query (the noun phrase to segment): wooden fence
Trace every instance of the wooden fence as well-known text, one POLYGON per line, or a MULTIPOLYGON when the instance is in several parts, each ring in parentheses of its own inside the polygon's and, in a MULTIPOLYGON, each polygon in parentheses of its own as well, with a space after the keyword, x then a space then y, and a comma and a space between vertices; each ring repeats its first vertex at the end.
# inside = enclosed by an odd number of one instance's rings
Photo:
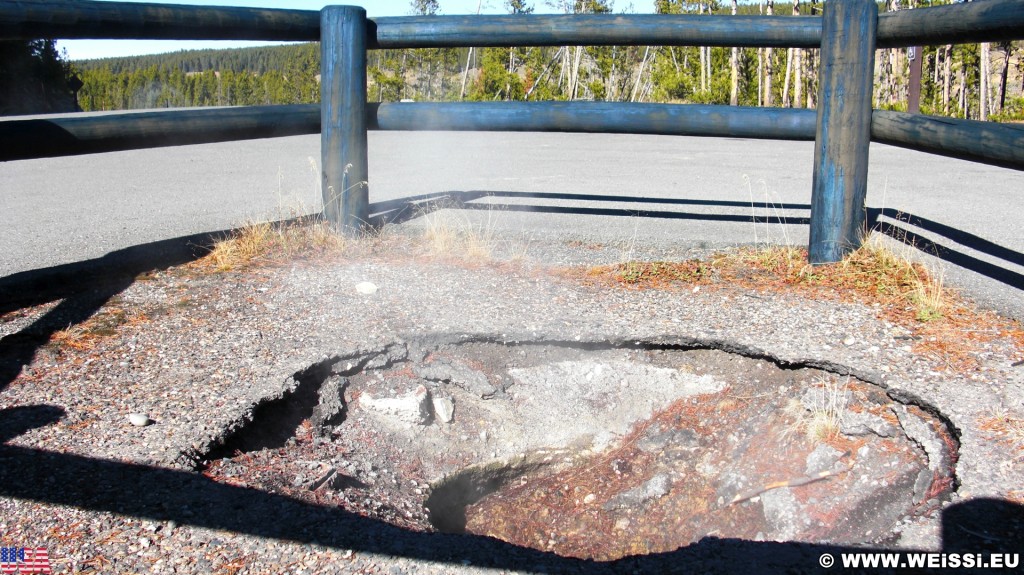
POLYGON ((0 121, 0 161, 315 133, 321 133, 324 214, 341 232, 357 233, 368 220, 367 130, 474 130, 596 132, 815 140, 809 253, 811 263, 834 262, 859 245, 864 225, 869 143, 873 141, 1024 170, 1024 127, 874 110, 871 103, 875 48, 1024 39, 1024 1, 990 0, 881 14, 873 0, 828 0, 822 17, 646 15, 415 16, 368 19, 361 7, 329 6, 320 11, 257 9, 60 0, 0 1, 0 38, 215 39, 321 41, 321 105, 272 106, 0 121), (557 46, 565 45, 646 45, 821 48, 818 110, 597 102, 366 103, 366 51, 371 49, 398 48, 557 46))

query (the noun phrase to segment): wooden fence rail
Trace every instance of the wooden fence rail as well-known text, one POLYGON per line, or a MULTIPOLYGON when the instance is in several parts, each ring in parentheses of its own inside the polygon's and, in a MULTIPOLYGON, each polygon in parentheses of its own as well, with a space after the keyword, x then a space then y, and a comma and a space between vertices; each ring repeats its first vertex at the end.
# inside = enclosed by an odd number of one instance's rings
POLYGON ((368 207, 366 130, 486 130, 599 132, 815 140, 810 249, 811 263, 835 261, 859 244, 864 216, 869 141, 873 141, 1024 170, 1024 129, 1015 126, 870 110, 875 48, 1024 39, 1024 1, 993 0, 880 14, 873 0, 829 0, 822 17, 763 17, 671 15, 563 15, 394 17, 367 19, 362 7, 330 6, 318 11, 207 7, 113 2, 46 0, 22 1, 0 0, 0 38, 214 39, 321 41, 322 104, 123 114, 89 117, 58 117, 0 122, 0 161, 303 134, 321 133, 325 214, 342 232, 357 233, 366 222, 368 207), (577 102, 483 103, 394 103, 374 105, 366 103, 366 53, 368 49, 564 45, 646 45, 822 48, 817 111, 714 106, 577 102))
MULTIPOLYGON (((367 48, 467 47, 547 45, 662 45, 818 47, 821 36, 821 18, 803 17, 656 15, 492 15, 480 16, 387 17, 368 19, 367 48)), ((235 40, 319 41, 320 37, 320 15, 319 11, 246 8, 219 8, 159 4, 54 0, 1 0, 0 5, 0 38, 235 40)), ((878 15, 878 48, 1021 39, 1024 22, 1024 4, 1018 0, 987 0, 878 15)))
MULTIPOLYGON (((414 131, 419 130, 553 132, 629 133, 678 136, 710 136, 760 139, 815 140, 816 111, 801 109, 724 107, 709 105, 634 104, 598 102, 460 103, 416 103, 369 103, 366 109, 368 130, 414 131)), ((0 121, 0 142, 18 142, 14 145, 0 147, 0 162, 159 147, 312 134, 321 133, 320 104, 306 104, 113 114, 91 117, 49 117, 40 119, 0 121)), ((873 110, 871 124, 871 141, 1015 169, 1024 169, 1024 126, 873 110)))

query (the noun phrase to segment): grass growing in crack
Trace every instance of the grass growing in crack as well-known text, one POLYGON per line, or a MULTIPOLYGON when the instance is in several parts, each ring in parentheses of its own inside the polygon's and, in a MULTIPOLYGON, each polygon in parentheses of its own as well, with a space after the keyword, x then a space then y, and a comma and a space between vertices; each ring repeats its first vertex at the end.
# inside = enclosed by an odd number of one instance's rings
POLYGON ((749 248, 716 257, 713 262, 723 278, 753 287, 786 285, 814 289, 828 289, 884 304, 911 308, 913 317, 920 322, 929 322, 942 318, 953 298, 944 285, 942 275, 929 272, 922 264, 913 261, 908 253, 899 253, 888 246, 881 236, 871 234, 860 247, 837 263, 811 266, 807 260, 807 249, 788 246, 749 248))
MULTIPOLYGON (((749 264, 772 273, 781 277, 790 278, 794 281, 815 281, 817 277, 814 273, 814 267, 807 262, 807 253, 805 249, 788 246, 766 246, 739 252, 738 256, 749 264)), ((723 256, 719 261, 728 265, 729 256, 723 256)))
MULTIPOLYGON (((630 261, 615 265, 614 276, 621 284, 648 287, 655 287, 668 285, 676 283, 696 283, 711 276, 712 268, 704 262, 697 260, 690 260, 682 262, 670 262, 658 261, 652 262, 630 261)), ((600 272, 601 268, 596 268, 600 272)))
POLYGON ((608 266, 597 266, 589 269, 586 274, 593 278, 605 276, 617 283, 634 287, 661 288, 676 284, 696 283, 714 278, 720 283, 730 283, 758 289, 789 286, 813 289, 830 289, 841 293, 856 294, 867 300, 912 307, 915 319, 920 322, 929 322, 942 318, 952 296, 944 287, 941 275, 932 274, 923 266, 910 260, 908 255, 898 254, 873 235, 862 246, 838 263, 814 266, 808 263, 806 249, 789 246, 767 246, 747 248, 715 255, 707 261, 691 260, 680 262, 650 262, 631 260, 608 266))
MULTIPOLYGON (((301 255, 320 255, 339 252, 346 247, 346 238, 336 233, 325 219, 307 206, 296 196, 284 193, 283 176, 279 174, 277 197, 278 204, 277 213, 266 219, 279 221, 251 220, 217 241, 203 261, 211 265, 217 271, 228 271, 266 260, 284 259, 301 255)), ((315 159, 309 158, 309 172, 316 197, 321 197, 321 174, 315 159)), ((355 187, 366 184, 360 181, 355 187)))
POLYGON ((277 222, 249 222, 218 241, 199 266, 219 271, 228 271, 261 263, 271 263, 298 257, 308 257, 381 253, 392 255, 427 254, 433 257, 479 263, 492 260, 500 249, 502 256, 514 260, 524 260, 529 247, 529 238, 501 238, 497 232, 497 214, 489 209, 485 221, 475 222, 464 210, 446 209, 442 206, 420 213, 424 227, 400 232, 397 226, 387 224, 382 227, 368 229, 358 238, 345 237, 336 233, 331 225, 319 216, 300 216, 277 222))
POLYGON ((423 224, 419 235, 410 238, 411 248, 437 258, 459 260, 470 264, 496 260, 509 261, 521 261, 526 259, 532 242, 532 236, 524 230, 518 234, 498 231, 502 210, 500 206, 481 204, 484 209, 468 209, 457 201, 431 202, 418 213, 423 224), (472 217, 471 213, 487 212, 485 218, 472 217))
POLYGON ((495 231, 495 215, 489 210, 485 223, 474 223, 466 214, 456 210, 439 209, 429 212, 424 212, 422 216, 425 223, 423 238, 425 246, 432 255, 443 257, 458 257, 473 261, 487 260, 491 258, 497 243, 495 231))
POLYGON ((875 234, 868 237, 861 247, 840 262, 837 278, 839 284, 875 294, 884 299, 901 300, 915 306, 915 317, 920 321, 926 322, 941 318, 950 297, 944 288, 941 274, 933 274, 922 265, 912 261, 906 253, 898 253, 886 245, 880 235, 875 234))
POLYGON ((811 443, 825 442, 839 437, 848 398, 846 389, 849 378, 841 382, 823 378, 819 382, 820 386, 812 389, 813 405, 807 406, 801 399, 791 398, 784 409, 785 413, 795 420, 785 431, 784 436, 800 433, 811 443))
POLYGON ((277 223, 265 222, 250 222, 216 243, 206 259, 219 271, 227 271, 248 265, 261 260, 314 254, 336 253, 345 248, 346 240, 342 235, 335 233, 328 223, 319 218, 307 217, 277 223))

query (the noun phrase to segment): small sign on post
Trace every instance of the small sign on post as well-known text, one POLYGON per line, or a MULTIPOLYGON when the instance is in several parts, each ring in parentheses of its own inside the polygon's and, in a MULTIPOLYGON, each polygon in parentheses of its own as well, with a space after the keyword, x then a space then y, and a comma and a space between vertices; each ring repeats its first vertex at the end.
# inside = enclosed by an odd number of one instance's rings
POLYGON ((922 47, 908 47, 908 59, 910 63, 910 71, 908 95, 908 104, 907 113, 916 114, 920 113, 920 103, 921 81, 923 58, 922 47))

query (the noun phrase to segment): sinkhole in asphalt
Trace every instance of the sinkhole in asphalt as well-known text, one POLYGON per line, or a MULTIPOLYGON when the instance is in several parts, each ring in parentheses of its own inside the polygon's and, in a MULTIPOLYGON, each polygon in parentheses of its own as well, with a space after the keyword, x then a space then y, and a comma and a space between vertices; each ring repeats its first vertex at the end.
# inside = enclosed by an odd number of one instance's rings
POLYGON ((215 480, 275 491, 419 530, 479 534, 567 556, 607 560, 632 555, 670 551, 707 537, 848 544, 885 542, 902 518, 931 512, 956 485, 957 435, 940 414, 922 402, 898 397, 879 386, 831 369, 781 364, 762 354, 694 341, 678 344, 631 342, 506 342, 484 338, 439 339, 398 343, 373 351, 334 357, 297 374, 286 393, 260 402, 226 432, 218 445, 201 456, 203 473, 215 480))

